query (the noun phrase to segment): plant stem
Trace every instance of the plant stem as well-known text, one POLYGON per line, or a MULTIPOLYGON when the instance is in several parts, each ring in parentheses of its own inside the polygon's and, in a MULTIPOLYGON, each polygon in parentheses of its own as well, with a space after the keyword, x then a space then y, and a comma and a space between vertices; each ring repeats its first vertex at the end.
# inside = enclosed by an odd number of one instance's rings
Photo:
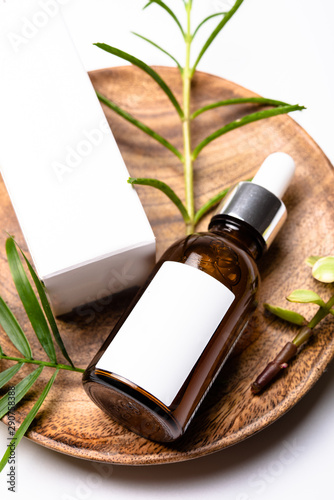
POLYGON ((329 311, 334 304, 334 295, 333 295, 324 306, 319 308, 319 309, 315 315, 311 320, 308 325, 308 327, 312 329, 313 328, 329 313, 329 311))
POLYGON ((288 362, 297 354, 297 349, 307 342, 313 335, 313 330, 316 325, 329 314, 330 310, 334 304, 334 294, 323 307, 322 305, 317 312, 306 326, 303 327, 298 333, 292 342, 288 342, 279 353, 275 359, 269 363, 253 383, 251 389, 254 394, 257 394, 288 366, 288 362))
POLYGON ((187 234, 191 234, 194 230, 194 219, 195 213, 194 202, 193 179, 193 162, 191 148, 191 135, 190 122, 191 124, 190 109, 191 81, 192 77, 190 66, 190 58, 192 37, 191 32, 191 2, 186 3, 187 21, 187 29, 185 34, 186 52, 185 66, 183 70, 182 78, 183 86, 183 111, 184 115, 183 122, 183 137, 184 151, 183 155, 185 187, 186 208, 190 219, 186 226, 187 234))
POLYGON ((39 360, 22 358, 13 357, 0 354, 0 359, 2 359, 20 362, 21 363, 25 363, 38 365, 50 367, 57 369, 59 369, 78 372, 83 373, 84 369, 73 367, 69 365, 57 364, 55 364, 51 362, 47 362, 39 360))

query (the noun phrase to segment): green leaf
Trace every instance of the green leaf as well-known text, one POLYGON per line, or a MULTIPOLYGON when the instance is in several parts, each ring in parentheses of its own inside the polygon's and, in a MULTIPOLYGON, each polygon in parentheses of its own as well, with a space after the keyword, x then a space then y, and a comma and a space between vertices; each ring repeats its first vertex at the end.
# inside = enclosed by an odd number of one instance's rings
POLYGON ((237 0, 231 9, 226 13, 224 17, 217 26, 211 34, 206 41, 199 54, 192 69, 192 75, 193 75, 201 59, 213 41, 238 9, 241 5, 243 2, 243 0, 237 0))
POLYGON ((43 309, 47 318, 53 334, 56 341, 63 355, 68 362, 74 367, 70 357, 68 354, 59 332, 49 301, 45 292, 44 286, 38 277, 36 273, 21 248, 19 247, 22 255, 26 263, 35 285, 40 298, 43 309))
POLYGON ((252 97, 248 98, 234 98, 216 102, 205 106, 197 110, 191 115, 191 119, 193 119, 204 112, 209 110, 224 106, 239 104, 245 104, 250 103, 266 105, 277 106, 277 107, 282 106, 286 106, 290 105, 281 101, 259 97, 252 97))
POLYGON ((6 465, 11 454, 12 450, 16 449, 20 441, 28 429, 40 408, 47 396, 50 390, 57 375, 58 371, 57 369, 47 384, 39 398, 22 423, 16 433, 14 437, 10 443, 0 463, 0 473, 6 465))
POLYGON ((303 316, 296 312, 276 306, 275 306, 265 303, 264 306, 266 310, 267 310, 278 317, 291 323, 301 326, 306 324, 307 322, 305 318, 303 316))
POLYGON ((111 109, 138 128, 157 141, 172 152, 174 154, 183 162, 183 156, 178 149, 174 147, 174 146, 161 136, 144 124, 135 118, 130 114, 124 110, 120 108, 114 103, 98 92, 96 93, 100 101, 106 105, 111 109))
POLYGON ((308 257, 305 261, 305 262, 309 267, 313 267, 316 262, 323 257, 320 256, 312 256, 308 257))
POLYGON ((151 0, 143 7, 143 11, 145 9, 154 3, 159 5, 161 7, 171 16, 178 26, 184 38, 185 36, 185 34, 181 24, 177 17, 174 13, 163 1, 159 0, 151 0))
POLYGON ((14 345, 23 356, 28 359, 32 359, 32 352, 28 341, 16 318, 2 298, 0 296, 0 323, 8 337, 14 345))
POLYGON ((54 345, 53 343, 51 334, 42 309, 34 292, 25 272, 21 261, 13 238, 8 238, 6 242, 6 249, 8 261, 11 272, 16 288, 26 312, 39 341, 49 358, 53 363, 57 363, 54 345))
POLYGON ((17 363, 6 370, 0 373, 0 388, 2 388, 6 383, 10 381, 17 372, 22 368, 23 364, 24 363, 17 363))
POLYGON ((330 283, 334 282, 334 256, 326 256, 328 257, 323 257, 316 261, 313 267, 312 272, 313 277, 319 281, 326 283, 330 283))
POLYGON ((215 132, 210 135, 200 143, 196 147, 193 152, 193 159, 196 159, 198 155, 204 147, 217 138, 227 133, 228 132, 241 127, 247 124, 264 119, 275 116, 288 113, 293 111, 305 109, 305 106, 293 105, 283 106, 277 108, 266 110, 259 111, 245 116, 232 122, 231 122, 215 132))
POLYGON ((194 219, 194 224, 196 225, 206 213, 221 201, 226 195, 230 188, 226 188, 217 194, 213 197, 200 208, 196 213, 194 219))
POLYGON ((322 307, 326 305, 325 304, 318 294, 312 291, 300 289, 298 289, 294 291, 287 297, 287 300, 291 302, 304 303, 313 303, 322 307))
POLYGON ((107 52, 117 56, 127 61, 140 68, 153 78, 156 82, 166 94, 174 106, 181 119, 183 119, 184 115, 182 110, 177 100, 169 86, 166 83, 160 76, 158 73, 145 63, 137 58, 121 50, 104 43, 95 43, 96 46, 107 52))
MULTIPOLYGON (((18 383, 15 387, 15 404, 18 404, 35 382, 43 370, 43 366, 41 366, 35 370, 18 383)), ((8 398, 9 396, 8 393, 0 399, 0 419, 2 419, 4 415, 8 412, 8 398)))
POLYGON ((334 315, 334 309, 333 308, 328 311, 333 315, 334 315))
POLYGON ((171 58, 176 64, 182 75, 183 70, 180 64, 174 56, 151 40, 135 32, 133 32, 131 33, 149 43, 171 58))
POLYGON ((132 184, 151 186, 163 192, 177 207, 181 213, 184 220, 187 224, 190 220, 189 215, 185 207, 180 199, 172 189, 165 183, 156 179, 142 178, 130 178, 128 179, 128 183, 132 184))
POLYGON ((174 147, 171 143, 154 131, 148 127, 148 126, 136 119, 130 114, 124 110, 120 108, 114 103, 98 92, 96 93, 100 101, 106 105, 111 109, 128 121, 151 137, 168 149, 174 154, 183 162, 183 156, 178 149, 174 147))
POLYGON ((192 38, 193 39, 201 27, 209 20, 215 17, 223 15, 226 15, 226 12, 220 12, 211 15, 207 17, 201 22, 200 23, 196 28, 193 33, 192 38))

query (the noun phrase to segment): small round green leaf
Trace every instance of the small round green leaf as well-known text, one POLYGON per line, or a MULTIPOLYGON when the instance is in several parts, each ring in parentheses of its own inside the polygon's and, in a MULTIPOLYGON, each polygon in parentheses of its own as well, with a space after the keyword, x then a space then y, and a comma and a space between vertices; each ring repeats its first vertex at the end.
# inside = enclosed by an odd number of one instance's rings
POLYGON ((312 291, 300 289, 293 291, 287 298, 287 300, 291 302, 304 303, 312 303, 316 304, 320 306, 325 306, 324 302, 318 294, 312 291))
POLYGON ((275 306, 268 304, 264 304, 265 309, 267 310, 278 317, 291 323, 301 326, 306 324, 307 323, 305 318, 300 314, 296 312, 276 306, 275 306))
POLYGON ((309 267, 313 267, 316 262, 323 257, 320 256, 312 256, 308 257, 305 261, 305 262, 309 267))
POLYGON ((312 269, 312 274, 315 279, 324 283, 330 283, 334 282, 334 256, 326 256, 317 260, 312 269))

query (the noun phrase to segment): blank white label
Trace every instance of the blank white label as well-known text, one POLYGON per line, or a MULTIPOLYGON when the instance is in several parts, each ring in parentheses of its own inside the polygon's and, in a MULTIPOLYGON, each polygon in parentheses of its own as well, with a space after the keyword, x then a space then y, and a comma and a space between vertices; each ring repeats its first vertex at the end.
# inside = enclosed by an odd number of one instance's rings
POLYGON ((95 368, 119 375, 144 389, 167 406, 171 404, 234 300, 235 296, 226 286, 204 272, 185 264, 168 261, 163 264, 111 343, 97 364, 95 368))

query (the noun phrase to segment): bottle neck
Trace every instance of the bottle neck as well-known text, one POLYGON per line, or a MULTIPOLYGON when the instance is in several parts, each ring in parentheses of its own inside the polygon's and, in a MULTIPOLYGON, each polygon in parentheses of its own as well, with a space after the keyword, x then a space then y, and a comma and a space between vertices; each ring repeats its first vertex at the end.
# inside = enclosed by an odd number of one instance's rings
POLYGON ((256 260, 257 260, 262 256, 266 249, 266 244, 260 233, 254 229, 251 225, 246 222, 225 214, 220 214, 213 217, 209 225, 209 231, 222 234, 225 237, 233 241, 237 245, 242 248, 256 260))

